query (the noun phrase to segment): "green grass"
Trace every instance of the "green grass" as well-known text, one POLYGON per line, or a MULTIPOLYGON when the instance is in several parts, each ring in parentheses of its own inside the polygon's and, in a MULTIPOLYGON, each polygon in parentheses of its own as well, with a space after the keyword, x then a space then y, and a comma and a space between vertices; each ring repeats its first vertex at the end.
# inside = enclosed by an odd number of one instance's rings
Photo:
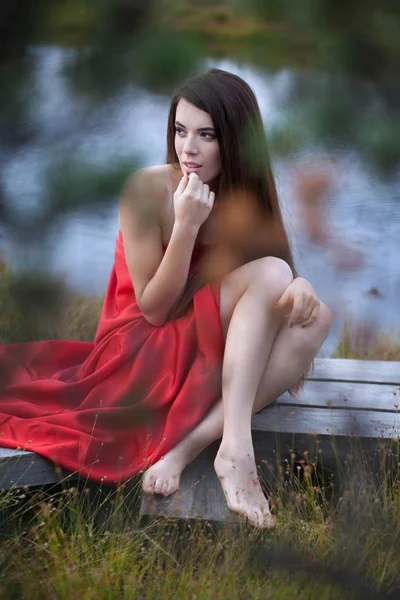
POLYGON ((13 490, 3 496, 1 508, 9 507, 14 529, 0 541, 0 597, 5 598, 53 599, 82 598, 209 599, 301 599, 378 598, 378 592, 398 589, 398 558, 400 550, 400 502, 398 466, 390 472, 398 460, 398 453, 391 456, 381 448, 381 471, 372 478, 367 462, 353 458, 337 482, 319 476, 314 464, 307 459, 299 470, 288 464, 269 490, 272 508, 277 513, 277 525, 273 531, 260 531, 242 526, 234 529, 191 523, 180 525, 172 520, 160 520, 145 524, 139 524, 137 506, 139 481, 101 495, 92 487, 62 488, 51 493, 13 490))
MULTIPOLYGON (((140 477, 116 490, 101 489, 85 481, 72 489, 64 483, 45 490, 11 490, 0 495, 0 597, 46 600, 79 598, 86 599, 227 599, 328 600, 346 598, 378 598, 378 592, 400 591, 398 569, 400 550, 400 450, 398 441, 389 448, 382 443, 373 456, 362 453, 355 440, 353 453, 330 472, 318 452, 312 457, 306 454, 300 462, 277 462, 274 476, 263 482, 278 522, 273 531, 260 531, 244 526, 236 527, 189 523, 179 524, 171 520, 158 520, 145 524, 139 522, 140 477)), ((61 280, 53 286, 45 282, 50 300, 45 301, 38 291, 42 282, 36 278, 18 277, 3 264, 0 275, 0 342, 48 338, 93 340, 101 306, 101 298, 88 298, 70 292, 61 280), (22 301, 21 290, 30 294, 22 301)), ((335 356, 391 360, 400 360, 400 340, 394 334, 367 335, 347 322, 338 340, 335 356)))

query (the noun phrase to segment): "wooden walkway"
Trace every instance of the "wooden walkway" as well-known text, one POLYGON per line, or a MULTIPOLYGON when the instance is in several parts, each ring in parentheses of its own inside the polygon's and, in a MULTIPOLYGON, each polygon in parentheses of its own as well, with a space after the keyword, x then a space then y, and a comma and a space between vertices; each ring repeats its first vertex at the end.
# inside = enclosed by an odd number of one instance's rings
MULTIPOLYGON (((274 404, 253 415, 252 427, 256 460, 267 477, 276 463, 277 457, 286 458, 294 452, 302 455, 307 449, 312 457, 320 449, 324 462, 336 457, 344 457, 350 452, 354 438, 365 448, 375 449, 378 439, 398 439, 400 432, 400 362, 364 361, 345 359, 316 359, 314 371, 307 381, 303 392, 295 399, 285 392, 274 404)), ((213 460, 218 444, 214 444, 200 455, 183 473, 180 490, 169 498, 142 496, 141 515, 148 518, 156 516, 170 516, 184 518, 198 518, 216 521, 234 521, 236 517, 228 511, 221 487, 213 469, 213 460)), ((0 448, 0 489, 51 484, 60 481, 51 463, 34 453, 0 448)))

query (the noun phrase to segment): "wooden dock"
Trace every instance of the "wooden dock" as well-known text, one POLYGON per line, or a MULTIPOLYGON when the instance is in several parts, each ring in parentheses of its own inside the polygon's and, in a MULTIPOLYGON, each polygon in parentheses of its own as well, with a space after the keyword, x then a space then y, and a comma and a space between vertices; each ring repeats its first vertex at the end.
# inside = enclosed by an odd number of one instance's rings
MULTIPOLYGON (((252 427, 256 460, 267 477, 278 460, 290 457, 295 452, 298 456, 308 451, 311 457, 320 450, 324 461, 347 457, 355 441, 365 449, 375 450, 378 440, 398 440, 400 433, 400 362, 370 361, 316 358, 314 371, 307 380, 304 390, 294 399, 286 392, 273 404, 253 416, 252 427)), ((236 517, 227 508, 222 489, 213 469, 213 460, 218 444, 213 444, 185 469, 182 475, 180 490, 168 498, 143 495, 140 512, 143 518, 161 516, 202 519, 213 521, 235 521, 236 517)), ((0 489, 51 484, 57 483, 60 477, 50 462, 31 452, 0 448, 0 489)))

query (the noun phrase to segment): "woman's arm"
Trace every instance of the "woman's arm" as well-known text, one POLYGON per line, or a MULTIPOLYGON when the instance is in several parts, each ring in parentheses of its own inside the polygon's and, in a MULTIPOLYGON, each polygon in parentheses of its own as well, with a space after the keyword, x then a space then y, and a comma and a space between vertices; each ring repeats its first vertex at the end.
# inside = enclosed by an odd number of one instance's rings
POLYGON ((123 190, 119 206, 119 226, 123 237, 125 257, 139 307, 146 319, 156 327, 165 323, 169 312, 183 291, 187 281, 192 253, 199 226, 175 220, 171 237, 166 251, 163 256, 161 217, 162 206, 164 201, 165 187, 161 181, 157 181, 160 175, 143 168, 132 176, 123 190))

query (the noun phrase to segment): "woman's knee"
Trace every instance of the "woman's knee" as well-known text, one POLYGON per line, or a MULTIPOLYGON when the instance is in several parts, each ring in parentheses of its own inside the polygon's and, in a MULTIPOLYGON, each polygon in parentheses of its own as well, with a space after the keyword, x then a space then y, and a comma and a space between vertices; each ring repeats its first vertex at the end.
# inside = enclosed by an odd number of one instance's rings
POLYGON ((293 273, 289 265, 283 260, 279 258, 270 256, 254 260, 246 264, 227 275, 222 282, 221 291, 229 298, 237 302, 246 291, 250 288, 271 294, 276 294, 280 297, 289 284, 293 281, 293 273))
POLYGON ((292 282, 294 277, 291 269, 287 262, 279 258, 270 256, 256 260, 257 265, 254 270, 253 277, 249 285, 252 290, 270 297, 273 301, 277 301, 292 282))
POLYGON ((226 333, 234 308, 245 292, 251 288, 254 293, 258 294, 262 294, 265 299, 268 294, 271 304, 275 303, 280 297, 289 284, 293 281, 293 274, 289 265, 281 259, 274 257, 265 257, 250 262, 237 269, 226 276, 222 282, 220 293, 220 315, 223 328, 226 333))

